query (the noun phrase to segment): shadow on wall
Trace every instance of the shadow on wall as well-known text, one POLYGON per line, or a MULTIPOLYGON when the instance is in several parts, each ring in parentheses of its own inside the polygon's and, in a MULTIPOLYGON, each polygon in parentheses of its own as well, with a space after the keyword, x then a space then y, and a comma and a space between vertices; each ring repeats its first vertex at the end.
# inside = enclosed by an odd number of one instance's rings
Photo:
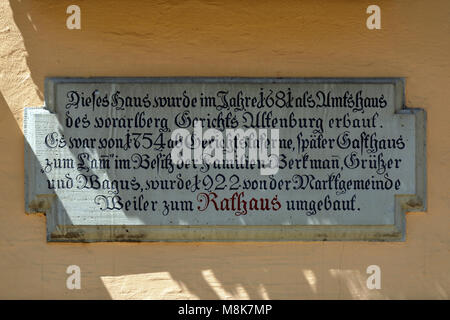
MULTIPOLYGON (((7 247, 6 259, 0 259, 2 284, 13 289, 14 297, 53 298, 174 299, 271 299, 344 298, 348 299, 389 298, 383 291, 367 289, 365 268, 373 262, 373 252, 364 252, 356 257, 350 252, 345 253, 345 243, 139 243, 46 244, 45 239, 44 222, 42 217, 25 218, 23 202, 23 171, 16 164, 23 159, 23 136, 3 97, 0 95, 1 132, 0 139, 1 150, 11 150, 6 157, 1 157, 0 182, 20 180, 12 184, 2 183, 0 187, 1 226, 6 220, 9 228, 0 234, 2 242, 7 247), (79 264, 82 274, 82 290, 69 291, 65 287, 65 268, 71 264, 79 264), (342 258, 346 253, 348 260, 356 259, 346 266, 342 258), (11 197, 17 200, 6 209, 2 205, 11 202, 11 197), (31 288, 32 295, 22 294, 26 287, 31 288), (13 249, 16 241, 23 243, 18 249, 13 249)), ((99 13, 98 21, 82 31, 69 31, 65 29, 66 7, 72 3, 68 1, 28 1, 10 0, 14 20, 22 35, 28 55, 26 59, 33 80, 43 97, 44 77, 55 76, 88 77, 93 76, 151 76, 168 66, 166 73, 177 72, 177 63, 171 66, 171 59, 163 57, 167 50, 176 49, 177 43, 160 36, 164 49, 151 39, 157 23, 168 9, 148 2, 131 3, 125 10, 123 2, 103 2, 89 5, 93 8, 83 16, 85 26, 95 19, 95 12, 99 13), (107 14, 111 10, 125 13, 138 22, 129 25, 128 34, 115 33, 117 13, 107 14), (117 64, 116 57, 126 57, 130 59, 117 64), (146 19, 146 12, 152 12, 155 20, 146 19)), ((386 258, 381 256, 376 260, 389 264, 389 258, 406 244, 387 244, 392 252, 386 258)), ((188 61, 181 57, 178 65, 186 65, 188 61)), ((0 292, 0 297, 9 298, 8 292, 0 292)), ((88 2, 79 0, 79 6, 88 6, 88 2)), ((163 29, 170 37, 170 25, 163 29)), ((220 10, 221 4, 210 4, 220 10)), ((190 69, 184 66, 180 73, 190 69)))

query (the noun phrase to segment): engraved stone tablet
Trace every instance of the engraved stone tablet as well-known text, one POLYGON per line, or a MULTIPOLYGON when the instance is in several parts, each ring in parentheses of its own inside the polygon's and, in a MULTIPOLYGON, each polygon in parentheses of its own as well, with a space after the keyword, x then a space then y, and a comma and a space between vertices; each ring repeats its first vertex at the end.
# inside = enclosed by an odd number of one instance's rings
POLYGON ((47 241, 87 241, 310 240, 367 240, 392 241, 405 239, 405 212, 425 209, 425 112, 419 109, 407 109, 404 104, 404 82, 400 79, 290 79, 216 78, 50 78, 45 81, 45 108, 26 108, 24 117, 25 145, 25 203, 27 212, 43 212, 47 216, 47 241), (178 151, 184 161, 175 161, 178 151))

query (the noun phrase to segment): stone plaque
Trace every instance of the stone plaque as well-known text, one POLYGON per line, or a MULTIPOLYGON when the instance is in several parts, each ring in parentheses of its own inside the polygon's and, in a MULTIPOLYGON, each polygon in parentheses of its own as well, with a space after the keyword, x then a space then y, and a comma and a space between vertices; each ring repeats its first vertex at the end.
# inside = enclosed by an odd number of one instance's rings
POLYGON ((353 240, 397 241, 405 239, 405 212, 425 209, 425 114, 423 110, 406 108, 404 102, 404 82, 398 78, 376 79, 160 78, 47 78, 45 85, 45 108, 26 108, 24 119, 25 145, 25 205, 28 213, 43 212, 47 216, 47 241, 127 241, 353 240))

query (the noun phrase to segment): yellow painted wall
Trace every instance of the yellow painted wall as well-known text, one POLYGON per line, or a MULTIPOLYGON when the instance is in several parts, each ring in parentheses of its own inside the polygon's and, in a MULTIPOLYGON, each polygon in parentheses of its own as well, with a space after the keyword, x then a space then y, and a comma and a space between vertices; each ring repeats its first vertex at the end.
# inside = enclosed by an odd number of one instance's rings
POLYGON ((69 299, 92 298, 108 299, 113 298, 201 298, 304 299, 317 298, 348 299, 371 298, 431 298, 448 299, 450 294, 449 224, 450 220, 450 58, 450 0, 421 1, 415 0, 376 1, 337 0, 273 1, 228 0, 94 1, 0 0, 0 298, 60 298, 69 299), (428 212, 407 215, 407 240, 403 243, 328 242, 236 243, 142 243, 48 244, 45 239, 45 216, 25 215, 22 120, 24 106, 38 106, 43 104, 44 79, 48 76, 207 76, 308 77, 406 77, 406 105, 427 110, 428 212), (366 267, 373 264, 380 265, 382 273, 382 290, 366 289, 366 267), (77 3, 81 8, 82 30, 66 29, 66 6, 77 3), (369 4, 378 4, 381 8, 382 30, 366 29, 366 9, 369 4), (82 273, 81 290, 66 290, 66 267, 73 264, 79 265, 82 273))

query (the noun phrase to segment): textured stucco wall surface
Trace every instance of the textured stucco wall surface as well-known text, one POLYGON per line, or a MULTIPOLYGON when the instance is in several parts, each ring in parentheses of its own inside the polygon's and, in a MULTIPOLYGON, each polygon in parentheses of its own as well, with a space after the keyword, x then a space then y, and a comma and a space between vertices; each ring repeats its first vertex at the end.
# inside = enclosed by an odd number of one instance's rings
POLYGON ((100 298, 188 299, 241 298, 266 299, 351 299, 450 298, 449 224, 450 220, 450 131, 449 127, 450 41, 450 2, 446 0, 424 1, 375 1, 381 8, 382 30, 366 29, 366 9, 373 1, 193 1, 54 1, 0 0, 0 298, 59 299, 100 298), (39 106, 43 104, 44 79, 48 76, 207 76, 302 77, 406 77, 406 100, 408 107, 425 108, 427 112, 427 136, 428 212, 407 214, 407 240, 399 243, 333 242, 183 243, 143 243, 47 244, 45 238, 45 217, 41 215, 26 215, 24 211, 24 185, 22 117, 24 106, 39 106), (82 30, 66 29, 66 6, 76 3, 81 7, 82 30), (373 264, 380 265, 382 273, 382 290, 368 290, 366 268, 373 264), (81 290, 67 290, 66 285, 66 267, 75 264, 81 267, 81 290))

